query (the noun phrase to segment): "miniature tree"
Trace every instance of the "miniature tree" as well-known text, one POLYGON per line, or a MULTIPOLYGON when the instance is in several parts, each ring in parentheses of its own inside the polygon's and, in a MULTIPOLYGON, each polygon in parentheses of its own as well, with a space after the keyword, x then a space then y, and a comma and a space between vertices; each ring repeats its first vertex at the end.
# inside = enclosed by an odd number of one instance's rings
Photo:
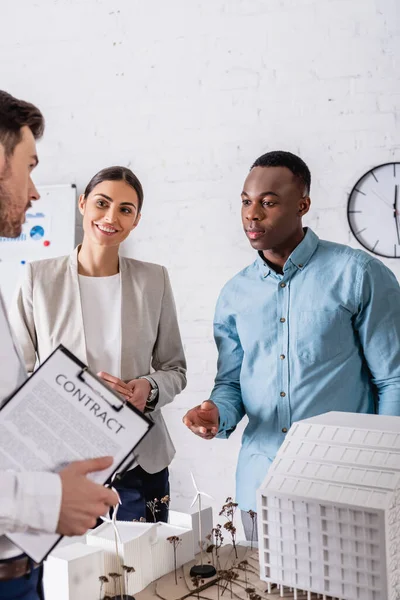
POLYGON ((177 548, 179 544, 180 544, 182 540, 177 536, 170 536, 166 539, 172 544, 173 548, 174 556, 174 564, 175 582, 177 585, 177 548))
POLYGON ((232 568, 220 571, 220 575, 222 579, 226 581, 226 585, 222 593, 222 596, 224 592, 229 586, 230 588, 230 594, 232 599, 233 597, 233 581, 237 579, 238 579, 238 575, 234 570, 233 568, 232 568))
POLYGON ((255 529, 257 520, 257 513, 251 510, 249 510, 248 513, 252 522, 251 541, 251 547, 250 545, 251 550, 253 549, 253 545, 255 529))
POLYGON ((135 571, 134 567, 126 566, 128 565, 123 565, 124 576, 125 582, 125 591, 124 600, 134 600, 133 596, 129 595, 129 577, 132 573, 136 572, 135 571))
POLYGON ((121 581, 122 575, 118 573, 114 572, 112 572, 108 574, 111 579, 113 580, 114 588, 114 599, 123 600, 124 596, 123 594, 121 581), (118 598, 117 591, 117 581, 118 581, 120 589, 120 593, 118 598))
POLYGON ((197 596, 198 600, 200 598, 199 589, 198 589, 200 585, 201 576, 197 575, 195 575, 191 577, 191 578, 193 585, 197 590, 197 596))
POLYGON ((238 504, 234 502, 231 497, 228 497, 219 514, 220 516, 224 516, 228 521, 224 524, 224 528, 230 533, 232 539, 232 543, 235 553, 236 560, 238 557, 236 545, 236 528, 234 525, 234 515, 237 508, 238 504))
POLYGON ((146 505, 149 509, 153 517, 154 522, 157 522, 157 519, 156 514, 160 511, 158 507, 159 501, 156 497, 155 499, 146 503, 146 505))
POLYGON ((245 584, 246 588, 248 587, 247 570, 248 562, 247 560, 243 560, 238 564, 238 568, 244 570, 245 578, 245 584))
MULTIPOLYGON (((227 585, 226 580, 227 582, 226 575, 226 571, 223 569, 218 572, 218 576, 219 575, 221 581, 225 583, 222 584, 223 589, 222 590, 222 594, 220 595, 223 595, 227 588, 227 585)), ((219 598, 219 594, 218 592, 218 596, 219 598)))
POLYGON ((232 595, 232 588, 233 582, 237 580, 239 578, 239 574, 235 571, 232 568, 231 570, 230 586, 231 588, 231 597, 232 595))
POLYGON ((102 592, 104 585, 104 584, 109 582, 109 580, 105 575, 104 577, 103 575, 99 577, 100 585, 100 597, 99 595, 100 600, 102 600, 102 592))
POLYGON ((168 521, 168 516, 170 500, 170 496, 167 494, 160 499, 160 503, 159 504, 161 515, 160 520, 164 521, 168 521))
POLYGON ((215 541, 216 568, 220 570, 219 555, 219 551, 222 545, 224 539, 222 535, 222 528, 220 524, 217 524, 215 528, 212 529, 212 533, 214 537, 215 541))
POLYGON ((212 543, 212 534, 208 534, 205 539, 209 542, 206 548, 206 553, 211 554, 211 559, 214 566, 215 568, 216 564, 214 560, 214 556, 215 544, 212 543))
POLYGON ((162 504, 166 505, 167 509, 169 506, 170 501, 170 497, 171 496, 167 495, 163 497, 162 497, 160 501, 162 504))

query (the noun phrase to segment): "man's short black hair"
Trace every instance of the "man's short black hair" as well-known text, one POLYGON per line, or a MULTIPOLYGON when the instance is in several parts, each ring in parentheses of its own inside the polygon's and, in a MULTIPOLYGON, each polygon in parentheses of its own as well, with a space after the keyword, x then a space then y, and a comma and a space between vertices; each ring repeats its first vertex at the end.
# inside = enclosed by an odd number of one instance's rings
POLYGON ((309 168, 301 158, 287 151, 271 151, 261 156, 255 161, 250 170, 256 167, 286 167, 305 185, 305 194, 309 194, 311 183, 311 174, 309 168))

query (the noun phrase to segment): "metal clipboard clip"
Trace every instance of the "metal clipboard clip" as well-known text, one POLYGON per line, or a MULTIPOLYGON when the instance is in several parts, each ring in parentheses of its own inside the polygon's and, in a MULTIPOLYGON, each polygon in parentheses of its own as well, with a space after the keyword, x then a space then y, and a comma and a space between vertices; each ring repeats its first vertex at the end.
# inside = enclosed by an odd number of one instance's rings
MULTIPOLYGON (((77 374, 77 378, 81 381, 98 397, 109 405, 114 410, 118 412, 124 408, 127 403, 126 399, 115 397, 121 403, 118 405, 116 405, 111 402, 97 389, 92 386, 84 376, 86 373, 96 381, 102 383, 100 379, 88 371, 88 367, 83 367, 79 373, 77 374)), ((116 392, 111 392, 116 395, 116 392)))

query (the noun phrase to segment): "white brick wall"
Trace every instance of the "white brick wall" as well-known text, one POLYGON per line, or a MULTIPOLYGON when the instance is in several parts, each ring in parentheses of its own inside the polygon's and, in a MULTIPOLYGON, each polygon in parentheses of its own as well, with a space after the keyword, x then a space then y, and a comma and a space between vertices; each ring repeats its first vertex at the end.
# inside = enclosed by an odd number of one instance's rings
MULTIPOLYGON (((351 242, 346 216, 347 194, 360 176, 374 165, 400 158, 400 131, 397 107, 400 98, 399 55, 400 51, 399 0, 168 0, 43 0, 5 3, 0 10, 0 87, 39 104, 47 118, 47 134, 40 146, 41 163, 35 180, 42 183, 76 182, 79 192, 97 169, 117 163, 131 166, 143 181, 146 196, 142 223, 132 236, 126 251, 139 258, 167 265, 172 278, 189 366, 189 386, 166 414, 177 448, 177 457, 171 469, 175 506, 183 506, 193 493, 188 473, 193 470, 201 487, 215 496, 217 506, 234 491, 234 467, 240 440, 238 433, 228 441, 203 442, 188 433, 180 422, 187 408, 207 397, 213 381, 216 355, 212 339, 212 317, 217 294, 225 281, 254 258, 240 227, 240 190, 249 165, 259 154, 271 149, 286 149, 300 154, 308 163, 313 174, 311 224, 322 237, 346 243, 351 242)), ((400 277, 400 260, 390 264, 400 277)))

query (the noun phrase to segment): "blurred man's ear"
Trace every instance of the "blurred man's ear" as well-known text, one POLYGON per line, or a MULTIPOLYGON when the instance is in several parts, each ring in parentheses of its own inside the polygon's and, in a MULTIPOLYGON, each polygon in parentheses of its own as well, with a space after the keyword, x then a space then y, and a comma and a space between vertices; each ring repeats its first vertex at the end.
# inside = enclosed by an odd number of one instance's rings
POLYGON ((299 208, 298 212, 300 216, 304 216, 309 210, 310 208, 311 200, 309 196, 305 196, 307 197, 302 198, 299 204, 299 208))

